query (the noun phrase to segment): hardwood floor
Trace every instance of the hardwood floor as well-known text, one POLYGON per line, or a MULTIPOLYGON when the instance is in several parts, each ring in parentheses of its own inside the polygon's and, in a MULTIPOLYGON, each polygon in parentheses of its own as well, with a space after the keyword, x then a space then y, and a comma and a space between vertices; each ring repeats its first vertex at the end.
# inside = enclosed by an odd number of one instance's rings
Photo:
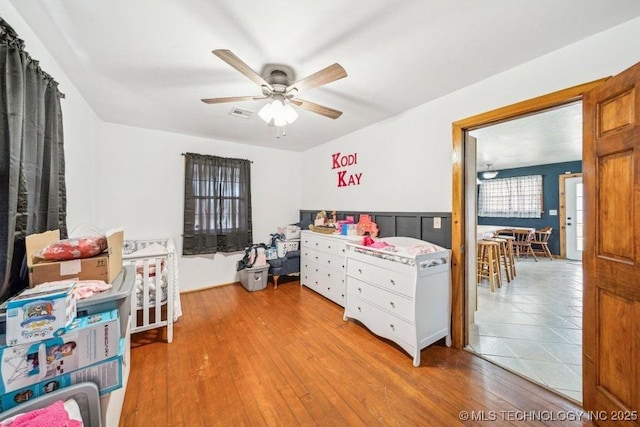
POLYGON ((181 295, 184 315, 175 325, 173 344, 164 343, 164 328, 132 336, 131 371, 120 426, 237 426, 241 425, 400 426, 488 425, 476 419, 481 416, 495 425, 591 425, 575 404, 463 350, 451 349, 438 342, 422 351, 422 366, 414 369, 410 356, 391 342, 378 338, 356 322, 342 320, 342 308, 292 280, 274 290, 271 283, 266 290, 249 293, 239 283, 181 295), (460 419, 460 411, 466 411, 476 421, 460 419))

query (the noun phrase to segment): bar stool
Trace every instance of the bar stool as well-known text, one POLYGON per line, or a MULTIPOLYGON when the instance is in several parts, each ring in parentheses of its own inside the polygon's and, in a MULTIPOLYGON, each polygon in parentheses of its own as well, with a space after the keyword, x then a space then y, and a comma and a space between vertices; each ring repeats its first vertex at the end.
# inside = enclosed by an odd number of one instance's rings
POLYGON ((485 239, 499 244, 499 249, 498 262, 503 264, 506 277, 508 283, 510 283, 513 278, 512 267, 513 258, 509 254, 509 248, 511 248, 511 244, 509 240, 501 237, 492 237, 494 238, 485 239))
POLYGON ((516 273, 516 266, 514 253, 515 253, 513 245, 513 241, 516 239, 512 236, 500 236, 501 239, 506 239, 508 244, 507 246, 508 256, 509 256, 511 272, 512 278, 515 278, 517 274, 516 273))
POLYGON ((513 235, 505 234, 498 232, 494 237, 502 239, 507 240, 507 249, 509 260, 511 271, 511 275, 512 279, 516 277, 516 271, 515 254, 514 243, 515 238, 513 235))
POLYGON ((484 278, 489 279, 490 289, 491 292, 495 292, 496 283, 499 288, 502 286, 499 259, 499 243, 486 240, 482 240, 477 242, 478 251, 477 256, 477 279, 479 283, 484 278))

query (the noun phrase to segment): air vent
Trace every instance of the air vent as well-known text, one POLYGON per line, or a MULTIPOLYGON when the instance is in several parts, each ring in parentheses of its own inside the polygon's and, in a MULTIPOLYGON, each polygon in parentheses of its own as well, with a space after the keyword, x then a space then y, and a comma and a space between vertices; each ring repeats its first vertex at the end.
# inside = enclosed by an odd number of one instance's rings
POLYGON ((247 119, 251 117, 253 113, 254 112, 246 110, 236 107, 234 107, 229 113, 230 115, 247 119))

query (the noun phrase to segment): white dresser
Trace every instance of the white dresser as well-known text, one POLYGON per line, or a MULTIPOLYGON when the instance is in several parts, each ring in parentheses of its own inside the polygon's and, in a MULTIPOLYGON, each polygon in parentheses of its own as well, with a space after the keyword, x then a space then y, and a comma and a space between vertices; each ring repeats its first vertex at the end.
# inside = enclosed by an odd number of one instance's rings
POLYGON ((357 236, 346 236, 335 234, 327 235, 306 230, 302 230, 301 235, 301 266, 300 283, 338 304, 344 308, 346 295, 345 288, 345 264, 346 242, 357 236))
POLYGON ((414 367, 420 366, 420 350, 442 338, 446 338, 446 345, 451 346, 450 325, 451 288, 450 283, 450 250, 416 239, 404 237, 391 237, 379 239, 395 246, 396 252, 379 249, 373 249, 350 242, 346 244, 346 290, 347 294, 344 319, 357 319, 375 334, 395 342, 412 356, 414 367), (413 250, 428 245, 435 247, 435 252, 415 255, 413 250))

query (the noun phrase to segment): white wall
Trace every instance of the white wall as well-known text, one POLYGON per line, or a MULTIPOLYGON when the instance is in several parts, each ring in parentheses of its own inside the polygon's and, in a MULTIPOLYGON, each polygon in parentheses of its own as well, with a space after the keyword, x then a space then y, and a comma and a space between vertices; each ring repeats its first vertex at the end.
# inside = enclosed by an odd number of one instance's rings
MULTIPOLYGON (((55 77, 66 97, 63 103, 68 200, 68 222, 70 230, 82 223, 103 227, 124 226, 127 238, 173 237, 180 248, 182 227, 183 159, 179 154, 188 151, 254 160, 252 169, 254 233, 255 241, 265 241, 278 225, 295 222, 299 209, 328 209, 370 211, 451 211, 451 123, 482 112, 620 72, 640 59, 634 44, 640 37, 640 17, 607 31, 374 125, 301 154, 104 123, 99 120, 57 63, 7 0, 0 0, 2 15, 26 42, 27 50, 40 61, 43 69, 55 77), (361 185, 337 189, 337 171, 332 169, 331 155, 339 151, 345 154, 358 153, 358 163, 348 168, 348 173, 362 173, 361 185)), ((235 264, 240 255, 217 255, 209 257, 181 257, 180 275, 182 291, 236 281, 235 264)))
POLYGON ((301 209, 327 209, 369 211, 414 211, 449 212, 452 208, 452 123, 458 120, 545 94, 619 73, 640 60, 640 53, 633 43, 640 39, 640 17, 624 24, 542 57, 379 123, 305 152, 303 159, 303 184, 305 189, 301 201, 301 209), (361 186, 337 188, 336 170, 332 170, 331 153, 358 153, 358 164, 347 168, 348 173, 362 172, 361 186))
POLYGON ((95 221, 94 193, 96 176, 93 172, 94 167, 96 131, 100 121, 59 65, 35 34, 14 8, 8 0, 0 0, 0 9, 2 16, 14 29, 21 39, 25 41, 25 50, 34 58, 40 61, 40 65, 43 70, 54 77, 59 84, 60 91, 64 93, 67 98, 61 100, 62 107, 65 148, 67 200, 67 221, 69 232, 82 223, 91 223, 95 221))
MULTIPOLYGON (((252 159, 253 229, 255 242, 268 242, 269 234, 276 232, 277 226, 297 221, 300 197, 300 154, 278 150, 257 148, 249 146, 105 123, 98 118, 60 67, 32 30, 7 0, 0 0, 0 10, 3 17, 26 43, 26 49, 32 56, 40 61, 41 67, 58 81, 60 89, 66 96, 62 103, 64 121, 68 223, 69 230, 97 227, 103 230, 124 225, 126 238, 136 239, 173 237, 181 251, 182 215, 184 172, 182 151, 252 159)), ((180 257, 180 284, 183 291, 237 281, 235 263, 242 255, 237 254, 202 257, 180 257)))
MULTIPOLYGON (((273 149, 262 148, 171 133, 105 123, 100 126, 97 153, 97 223, 101 230, 124 225, 126 239, 140 239, 173 238, 180 254, 182 244, 184 177, 184 158, 180 153, 191 152, 252 160, 252 202, 254 242, 268 242, 269 234, 277 232, 277 226, 297 222, 301 189, 300 180, 300 153, 273 149)), ((192 290, 238 281, 235 265, 243 253, 219 254, 209 256, 191 256, 179 258, 180 291, 192 290)))

